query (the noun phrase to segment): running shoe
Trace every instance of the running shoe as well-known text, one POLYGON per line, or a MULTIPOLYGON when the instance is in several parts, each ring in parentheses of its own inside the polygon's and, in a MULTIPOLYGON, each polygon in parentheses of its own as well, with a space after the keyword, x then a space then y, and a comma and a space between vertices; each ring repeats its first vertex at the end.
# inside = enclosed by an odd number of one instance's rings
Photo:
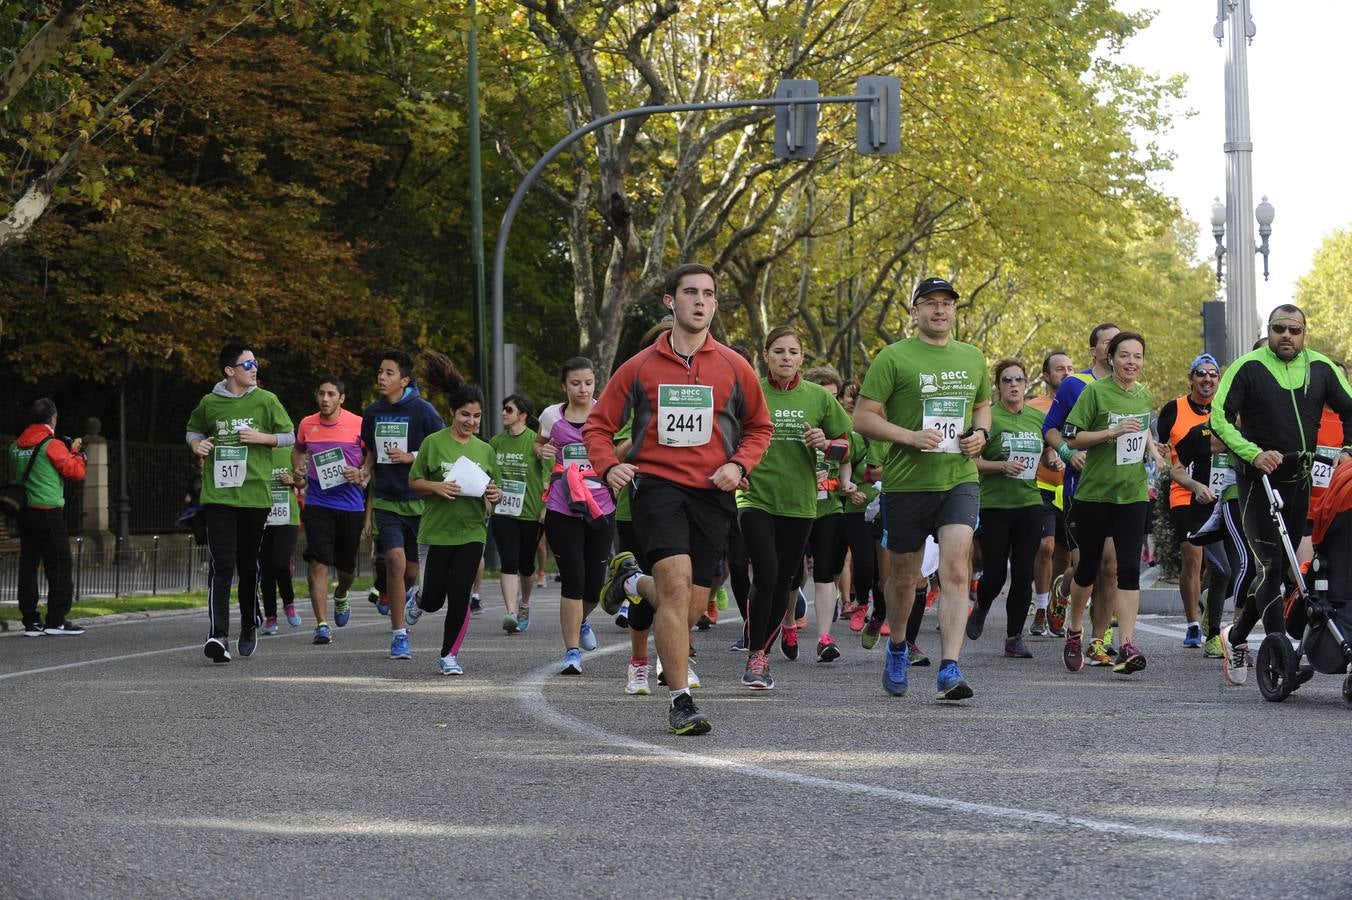
POLYGON ((482 611, 482 602, 479 594, 471 594, 470 605, 470 609, 471 615, 479 615, 482 611))
POLYGON ((580 627, 579 636, 579 643, 581 648, 589 652, 596 650, 598 643, 595 633, 588 621, 584 619, 580 627))
POLYGON ((690 690, 702 688, 702 683, 700 678, 693 666, 693 661, 687 660, 687 686, 690 690))
POLYGON ((702 631, 707 630, 718 621, 718 611, 714 600, 711 598, 707 603, 706 610, 700 617, 696 626, 702 631))
POLYGON ((629 601, 626 599, 619 608, 614 620, 617 627, 621 629, 628 629, 629 625, 628 615, 630 606, 629 601))
POLYGON ((1182 644, 1186 648, 1201 648, 1203 644, 1202 634, 1200 625, 1196 624, 1189 624, 1182 644))
POLYGON ((517 615, 517 631, 523 633, 527 631, 530 623, 530 608, 528 603, 521 603, 519 607, 517 615))
POLYGON ((981 608, 978 604, 974 604, 970 610, 966 626, 966 635, 969 640, 978 640, 981 636, 984 630, 984 624, 989 611, 981 608))
POLYGON ((31 621, 24 624, 24 635, 31 637, 43 636, 45 633, 44 624, 40 621, 31 621))
POLYGON ((715 592, 713 598, 716 611, 726 611, 729 607, 729 596, 726 586, 720 586, 715 592))
POLYGON ((214 662, 219 663, 225 663, 231 661, 231 657, 228 651, 226 638, 211 637, 205 643, 203 653, 214 662))
POLYGON ((648 675, 648 667, 647 663, 636 664, 631 661, 627 668, 627 675, 625 693, 629 695, 638 695, 645 696, 650 694, 648 675))
POLYGON ((1069 594, 1063 591, 1065 584, 1064 573, 1056 576, 1053 582, 1049 607, 1047 613, 1047 625, 1049 633, 1054 636, 1061 637, 1065 636, 1065 621, 1069 603, 1069 594))
POLYGON ((411 654, 408 637, 407 633, 401 634, 396 633, 392 637, 390 653, 390 659, 402 660, 411 659, 411 654))
POLYGON ((1147 662, 1146 657, 1129 641, 1124 641, 1118 651, 1113 667, 1114 672, 1120 674, 1132 674, 1146 668, 1147 662))
POLYGON ((330 644, 332 639, 330 627, 327 623, 319 623, 314 630, 312 643, 317 645, 330 644))
POLYGON ((840 615, 848 619, 852 617, 860 605, 852 598, 840 604, 839 609, 840 615))
POLYGON ((838 659, 841 655, 839 648, 833 639, 829 634, 821 637, 816 648, 816 658, 818 663, 828 663, 838 659))
POLYGON ((582 672, 582 658, 580 650, 576 648, 570 648, 565 653, 560 670, 560 674, 567 675, 580 675, 582 672))
POLYGON ((1033 655, 1027 646, 1021 635, 1007 638, 1004 645, 1004 656, 1008 658, 1032 658, 1033 655))
POLYGON ((506 634, 515 634, 518 630, 518 622, 516 616, 509 613, 504 615, 500 625, 506 634))
POLYGON ((806 628, 807 624, 807 598, 802 588, 798 588, 794 609, 794 615, 796 627, 801 628, 806 628))
POLYGON ((423 611, 419 605, 420 593, 419 588, 415 587, 410 589, 407 595, 405 606, 405 611, 406 627, 411 628, 417 623, 423 613, 423 611))
POLYGON ((1090 643, 1085 653, 1088 665, 1100 667, 1113 665, 1115 660, 1114 651, 1108 647, 1104 640, 1094 639, 1090 643))
POLYGON ((885 663, 882 678, 882 683, 886 692, 894 696, 904 696, 908 687, 908 672, 910 665, 908 648, 905 644, 899 649, 895 648, 890 640, 885 645, 885 663))
POLYGON ((747 652, 746 638, 744 633, 728 647, 729 652, 747 652))
POLYGON ((954 701, 967 699, 973 697, 973 691, 965 680, 956 662, 949 662, 941 666, 937 674, 936 684, 937 688, 936 699, 954 701))
POLYGON ((625 583, 632 575, 641 572, 633 552, 624 551, 617 554, 610 560, 607 579, 602 586, 600 596, 601 604, 607 615, 616 616, 625 602, 634 603, 641 602, 641 597, 629 595, 625 588, 625 583))
POLYGON ((911 666, 926 667, 931 665, 930 658, 913 642, 908 642, 908 646, 910 662, 911 666))
POLYGON ((770 671, 769 657, 763 652, 758 651, 749 655, 745 672, 742 678, 742 684, 753 690, 771 690, 775 686, 770 671))
POLYGON ((931 578, 925 597, 925 606, 926 610, 932 609, 938 601, 940 594, 940 587, 936 581, 931 578))
POLYGON ((864 628, 868 621, 869 610, 867 604, 857 604, 850 614, 849 619, 849 627, 852 632, 861 632, 864 628))
POLYGON ((1068 671, 1075 672, 1082 671, 1085 662, 1082 644, 1082 632, 1071 631, 1067 630, 1065 636, 1065 644, 1063 650, 1063 661, 1068 671))
POLYGON ((278 632, 278 624, 276 616, 271 616, 266 618, 259 630, 260 634, 268 636, 276 635, 278 632))
POLYGON ((1104 631, 1103 641, 1104 645, 1111 651, 1115 629, 1119 625, 1115 616, 1110 621, 1110 626, 1104 631))
POLYGON ((797 659, 798 655, 798 629, 794 626, 785 626, 781 630, 780 648, 785 658, 792 661, 797 659))
POLYGON ((335 596, 333 599, 335 614, 335 623, 337 627, 344 627, 349 623, 351 616, 351 604, 349 598, 346 596, 340 598, 335 596))
POLYGON ((284 612, 289 625, 293 628, 301 626, 302 621, 301 617, 294 604, 284 604, 284 612))
POLYGON ((1046 609, 1037 609, 1034 614, 1034 618, 1029 630, 1031 636, 1041 636, 1047 633, 1047 623, 1048 617, 1046 609))
POLYGON ((256 629, 251 629, 247 631, 242 631, 237 642, 237 651, 240 657, 244 658, 251 657, 256 652, 258 641, 258 637, 256 629))
POLYGON ((863 627, 860 638, 863 649, 868 650, 872 650, 876 645, 879 639, 882 627, 885 623, 875 619, 869 619, 863 627))
POLYGON ((708 718, 697 709, 692 698, 689 694, 680 694, 674 700, 669 711, 669 729, 673 734, 682 735, 701 735, 710 732, 711 725, 708 718))
POLYGON ((1228 625, 1222 628, 1218 636, 1222 652, 1222 663, 1223 675, 1226 681, 1233 685, 1242 685, 1247 683, 1249 662, 1248 642, 1231 644, 1229 637, 1232 626, 1228 625))
POLYGON ((890 626, 886 620, 883 620, 879 632, 882 637, 889 637, 891 633, 890 626))
POLYGON ((1214 635, 1206 640, 1204 647, 1204 658, 1219 659, 1225 657, 1222 650, 1219 635, 1214 635))
POLYGON ((389 616, 391 605, 386 595, 380 594, 376 603, 378 614, 382 616, 389 616))
POLYGON ((449 654, 439 659, 439 669, 441 674, 445 676, 457 676, 465 674, 463 668, 458 662, 454 654, 449 654))

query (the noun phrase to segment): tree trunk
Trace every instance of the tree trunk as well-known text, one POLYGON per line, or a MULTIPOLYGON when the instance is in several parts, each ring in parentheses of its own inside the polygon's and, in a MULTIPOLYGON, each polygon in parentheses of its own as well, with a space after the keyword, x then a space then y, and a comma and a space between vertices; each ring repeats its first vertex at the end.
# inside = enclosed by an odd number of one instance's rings
POLYGON ((91 0, 64 0, 58 10, 19 51, 9 65, 0 74, 0 110, 4 110, 21 90, 35 72, 60 49, 80 26, 85 8, 90 5, 91 0))

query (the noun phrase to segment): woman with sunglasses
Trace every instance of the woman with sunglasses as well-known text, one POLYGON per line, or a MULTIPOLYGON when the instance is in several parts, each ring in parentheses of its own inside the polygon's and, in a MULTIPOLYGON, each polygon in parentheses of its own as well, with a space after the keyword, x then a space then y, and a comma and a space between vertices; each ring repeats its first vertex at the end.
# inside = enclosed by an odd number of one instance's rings
POLYGON ((1150 392, 1138 382, 1144 366, 1145 340, 1138 332, 1122 331, 1112 338, 1107 349, 1111 376, 1087 384, 1067 418, 1064 433, 1070 448, 1087 451, 1075 497, 1075 537, 1081 553, 1072 581, 1071 602, 1062 661, 1071 672, 1083 670, 1082 631, 1086 606, 1099 569, 1106 539, 1113 538, 1117 559, 1116 611, 1120 644, 1112 670, 1122 675, 1144 670, 1147 660, 1133 642, 1140 597, 1139 584, 1141 554, 1148 503, 1148 485, 1144 461, 1149 455, 1161 469, 1165 464, 1149 430, 1152 407, 1150 392))
POLYGON ((1041 538, 1043 510, 1042 497, 1035 479, 1039 460, 1043 452, 1042 425, 1046 414, 1026 403, 1027 373, 1019 361, 1005 358, 994 366, 994 379, 999 399, 992 407, 991 436, 975 463, 981 476, 981 513, 977 535, 984 565, 977 592, 977 603, 970 612, 966 630, 969 640, 979 639, 993 602, 1005 586, 1007 559, 1011 584, 1006 600, 1007 630, 1003 655, 1012 658, 1033 657, 1022 636, 1032 596, 1034 564, 1041 538))

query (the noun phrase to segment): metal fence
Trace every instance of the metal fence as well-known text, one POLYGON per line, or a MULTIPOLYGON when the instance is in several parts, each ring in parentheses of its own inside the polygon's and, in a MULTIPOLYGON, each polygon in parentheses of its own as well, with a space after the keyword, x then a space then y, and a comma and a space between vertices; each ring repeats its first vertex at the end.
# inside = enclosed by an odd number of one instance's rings
MULTIPOLYGON (((78 537, 72 539, 73 575, 75 599, 95 597, 117 597, 138 594, 184 593, 206 590, 209 558, 208 548, 196 546, 189 535, 168 535, 139 541, 121 553, 115 549, 96 550, 90 542, 78 537)), ((0 603, 17 603, 19 553, 15 551, 0 553, 0 603)), ((369 541, 364 541, 358 556, 358 577, 370 572, 371 551, 369 541)), ((294 556, 295 572, 303 576, 304 533, 294 556)), ((38 571, 39 597, 45 599, 47 592, 45 573, 38 571)))
MULTIPOLYGON (((176 524, 178 518, 188 504, 187 497, 200 483, 200 471, 185 444, 168 445, 127 442, 127 494, 130 500, 129 533, 138 535, 186 532, 186 528, 176 524)), ((117 506, 120 489, 120 447, 117 441, 109 441, 109 528, 116 534, 118 525, 117 506)))

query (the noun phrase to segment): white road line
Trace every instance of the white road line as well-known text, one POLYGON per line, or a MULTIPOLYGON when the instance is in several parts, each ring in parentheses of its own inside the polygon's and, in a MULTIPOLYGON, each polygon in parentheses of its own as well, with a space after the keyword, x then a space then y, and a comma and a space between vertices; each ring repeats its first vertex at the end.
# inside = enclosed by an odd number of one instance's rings
MULTIPOLYGON (((0 681, 77 668, 99 665, 152 656, 196 650, 201 651, 202 642, 194 644, 91 659, 0 674, 0 681)), ((268 640, 304 637, 312 638, 312 632, 302 630, 284 634, 267 636, 268 640)), ((371 622, 346 626, 344 630, 387 624, 386 622, 371 622)), ((43 637, 42 640, 77 640, 78 638, 58 637, 43 637)))
MULTIPOLYGON (((1229 839, 1198 833, 1071 816, 1056 813, 979 803, 935 796, 769 768, 708 755, 682 751, 613 733, 569 716, 550 705, 543 696, 544 684, 557 672, 557 664, 552 663, 535 670, 517 684, 517 698, 525 709, 539 720, 593 741, 659 757, 683 765, 769 780, 804 787, 818 788, 865 797, 898 801, 907 805, 1061 828, 1074 827, 1093 831, 1188 844, 1223 845, 1231 843, 1229 839)), ((588 660, 629 648, 622 642, 588 654, 588 660)))

